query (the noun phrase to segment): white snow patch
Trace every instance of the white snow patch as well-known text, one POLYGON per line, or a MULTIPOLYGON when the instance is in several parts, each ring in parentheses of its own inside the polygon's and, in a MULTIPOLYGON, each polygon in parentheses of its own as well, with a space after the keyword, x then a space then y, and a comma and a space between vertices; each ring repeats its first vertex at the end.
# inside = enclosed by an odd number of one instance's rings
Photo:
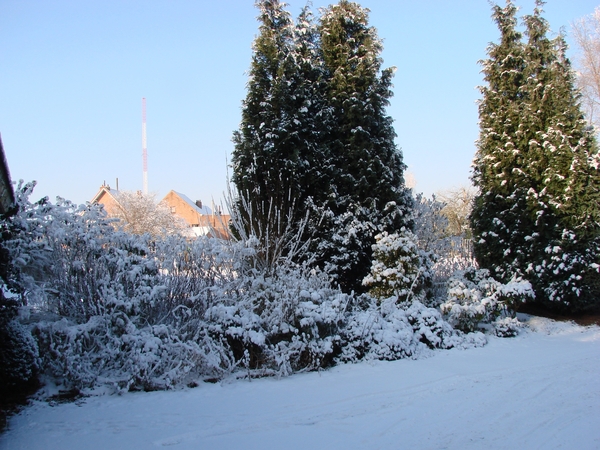
POLYGON ((0 436, 0 449, 144 449, 168 447, 179 449, 222 448, 273 449, 339 448, 350 449, 379 448, 513 449, 518 448, 600 448, 600 384, 597 377, 600 372, 600 327, 586 327, 529 316, 519 315, 529 330, 512 339, 490 337, 487 347, 434 351, 431 358, 341 365, 325 371, 294 375, 288 378, 221 382, 184 390, 91 397, 79 402, 52 406, 39 400, 10 420, 7 431, 0 436))

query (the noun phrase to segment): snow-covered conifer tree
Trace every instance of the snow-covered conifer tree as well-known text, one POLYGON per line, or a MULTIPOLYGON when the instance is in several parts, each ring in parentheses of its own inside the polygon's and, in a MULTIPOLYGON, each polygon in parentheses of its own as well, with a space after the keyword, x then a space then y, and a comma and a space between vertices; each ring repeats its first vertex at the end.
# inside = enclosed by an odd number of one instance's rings
POLYGON ((417 247, 417 237, 412 233, 403 229, 400 233, 389 234, 386 232, 376 235, 376 242, 373 246, 373 261, 370 274, 363 281, 363 285, 367 286, 371 295, 381 300, 394 296, 397 303, 407 303, 412 300, 418 299, 425 283, 429 279, 429 274, 422 270, 423 260, 419 256, 424 256, 417 247))
POLYGON ((481 267, 488 268, 497 279, 506 282, 515 277, 524 277, 531 281, 536 293, 536 300, 548 306, 575 309, 585 308, 598 300, 598 252, 599 212, 598 195, 600 183, 596 142, 582 115, 570 65, 564 54, 565 44, 562 35, 552 40, 548 38, 548 24, 541 16, 542 1, 538 1, 534 14, 525 17, 527 43, 516 29, 516 7, 509 1, 504 9, 495 5, 493 16, 501 32, 501 42, 488 48, 489 59, 483 62, 483 72, 487 85, 481 88, 483 97, 480 103, 480 135, 474 166, 473 181, 480 191, 471 216, 476 256, 481 267))
MULTIPOLYGON (((236 204, 246 234, 261 234, 262 246, 268 246, 268 241, 279 237, 290 229, 287 223, 296 221, 303 183, 298 182, 306 172, 304 167, 306 142, 312 142, 303 135, 312 133, 305 127, 311 104, 305 92, 307 87, 299 73, 295 58, 295 43, 297 36, 290 14, 284 9, 285 4, 275 0, 257 0, 256 5, 259 10, 260 33, 254 41, 252 61, 249 73, 247 95, 242 108, 242 118, 239 130, 234 133, 233 140, 235 147, 232 159, 233 174, 232 180, 236 187, 238 195, 242 197, 236 204)), ((310 34, 304 35, 306 46, 310 46, 310 34)), ((310 47, 305 50, 310 61, 310 47)), ((304 28, 310 33, 310 25, 304 28)))
POLYGON ((362 291, 361 280, 369 273, 372 257, 371 245, 375 242, 375 235, 383 231, 392 233, 401 229, 407 223, 407 210, 412 202, 404 186, 402 155, 394 142, 395 134, 390 117, 386 115, 385 109, 392 95, 391 84, 394 68, 381 70, 381 57, 382 45, 375 28, 368 25, 368 10, 353 2, 343 0, 323 10, 319 27, 327 103, 331 114, 326 132, 327 146, 331 156, 330 162, 331 176, 328 201, 325 209, 330 213, 322 216, 317 239, 317 254, 319 259, 328 263, 339 284, 346 290, 362 291))
POLYGON ((525 259, 527 255, 521 255, 520 250, 512 245, 514 240, 523 241, 523 236, 517 236, 516 231, 522 228, 531 228, 531 224, 521 225, 528 217, 520 217, 523 210, 523 189, 526 193, 526 184, 518 187, 515 175, 522 175, 523 157, 519 150, 519 142, 515 142, 521 118, 521 92, 523 84, 525 62, 521 34, 516 29, 517 21, 516 16, 517 8, 510 2, 504 9, 496 5, 493 10, 493 16, 501 33, 500 43, 488 46, 489 58, 482 62, 484 78, 486 85, 480 88, 483 97, 479 105, 480 133, 473 169, 473 181, 480 191, 475 200, 471 218, 474 235, 474 247, 479 264, 483 267, 493 267, 492 273, 499 278, 504 278, 504 267, 498 265, 507 249, 514 249, 512 258, 520 257, 525 259))
POLYGON ((270 242, 282 242, 282 236, 299 232, 304 240, 312 239, 310 259, 329 271, 344 290, 363 291, 362 280, 370 269, 374 236, 383 231, 394 233, 409 223, 407 211, 412 201, 404 187, 402 157, 394 142, 395 135, 391 118, 384 112, 391 96, 392 69, 381 70, 381 43, 374 28, 368 25, 368 10, 345 0, 324 10, 317 27, 308 8, 304 8, 295 25, 279 1, 262 0, 257 2, 261 32, 255 41, 247 96, 244 102, 240 129, 234 134, 233 181, 241 198, 237 204, 242 216, 246 235, 257 233, 267 249, 270 242), (301 224, 307 213, 311 214, 309 226, 303 231, 301 224))

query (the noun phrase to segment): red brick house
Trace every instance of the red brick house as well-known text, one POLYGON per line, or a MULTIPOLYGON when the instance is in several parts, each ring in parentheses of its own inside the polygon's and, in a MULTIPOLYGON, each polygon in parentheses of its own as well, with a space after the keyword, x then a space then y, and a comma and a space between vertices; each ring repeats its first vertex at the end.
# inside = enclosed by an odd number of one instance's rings
POLYGON ((109 216, 114 215, 118 206, 118 199, 119 191, 115 189, 111 189, 109 185, 102 185, 97 193, 91 201, 91 203, 95 203, 102 204, 105 210, 109 216))
POLYGON ((181 193, 171 190, 161 201, 170 207, 172 213, 183 219, 192 229, 195 235, 209 235, 213 234, 217 237, 229 240, 230 236, 228 227, 230 216, 223 214, 208 207, 198 200, 194 202, 185 195, 181 193))
MULTIPOLYGON (((229 227, 230 216, 221 213, 203 205, 201 201, 193 201, 183 194, 172 190, 162 199, 161 203, 166 204, 170 209, 171 213, 182 219, 189 227, 189 234, 193 236, 201 236, 205 235, 214 236, 223 239, 230 239, 229 227)), ((109 185, 103 185, 91 201, 91 203, 103 204, 105 210, 109 216, 114 215, 118 206, 119 191, 115 189, 111 189, 109 185)))

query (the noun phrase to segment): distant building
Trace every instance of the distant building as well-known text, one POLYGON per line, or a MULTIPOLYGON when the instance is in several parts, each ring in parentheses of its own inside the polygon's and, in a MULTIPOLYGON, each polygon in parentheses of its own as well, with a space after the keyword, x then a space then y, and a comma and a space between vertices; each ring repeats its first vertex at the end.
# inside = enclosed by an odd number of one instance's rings
MULTIPOLYGON (((206 235, 213 236, 223 239, 230 239, 229 227, 230 216, 216 212, 198 200, 195 202, 190 199, 184 194, 171 190, 163 199, 161 203, 165 204, 170 210, 172 214, 182 219, 189 227, 189 234, 193 236, 202 236, 206 235)), ((114 215, 119 207, 119 199, 120 192, 115 189, 111 189, 110 186, 103 185, 91 201, 91 203, 103 204, 105 210, 109 216, 114 215)))
POLYGON ((192 229, 192 231, 196 236, 213 234, 217 237, 229 240, 230 236, 228 227, 230 216, 215 212, 198 200, 194 202, 185 195, 172 190, 161 200, 170 208, 172 213, 183 219, 192 229))
POLYGON ((114 215, 118 208, 119 203, 117 199, 119 195, 119 191, 115 189, 111 189, 109 185, 102 185, 97 193, 91 201, 91 203, 103 204, 105 210, 109 216, 114 215))
POLYGON ((13 209, 15 200, 14 193, 9 171, 0 136, 0 215, 5 215, 13 209))

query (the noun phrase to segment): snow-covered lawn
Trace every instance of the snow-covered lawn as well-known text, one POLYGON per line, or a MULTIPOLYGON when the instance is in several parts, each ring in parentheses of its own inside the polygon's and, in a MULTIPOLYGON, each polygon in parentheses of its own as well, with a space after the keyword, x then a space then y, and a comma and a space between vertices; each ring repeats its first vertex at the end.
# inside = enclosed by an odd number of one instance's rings
POLYGON ((266 379, 205 384, 188 390, 91 397, 79 402, 53 406, 39 401, 10 420, 8 430, 0 438, 0 449, 148 449, 166 447, 177 449, 463 449, 530 449, 535 448, 600 449, 600 327, 584 327, 532 317, 528 328, 515 338, 492 338, 486 347, 466 350, 435 351, 431 358, 343 365, 318 373, 297 374, 285 379, 266 379))

